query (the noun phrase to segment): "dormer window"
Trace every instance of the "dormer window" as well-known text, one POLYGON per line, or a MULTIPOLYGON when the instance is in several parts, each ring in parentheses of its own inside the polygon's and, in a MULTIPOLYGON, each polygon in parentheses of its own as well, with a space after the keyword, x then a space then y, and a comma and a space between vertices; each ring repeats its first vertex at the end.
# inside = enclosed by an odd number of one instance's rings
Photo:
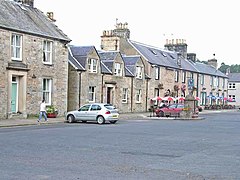
POLYGON ((44 41, 43 44, 43 63, 48 64, 52 64, 52 42, 50 41, 44 41))
POLYGON ((114 75, 118 76, 122 76, 122 71, 121 64, 119 63, 115 63, 114 75))
POLYGON ((11 41, 11 56, 12 60, 21 61, 22 61, 22 35, 14 34, 12 34, 11 41))
POLYGON ((92 58, 88 59, 88 71, 92 73, 97 73, 97 60, 95 59, 90 59, 92 58))

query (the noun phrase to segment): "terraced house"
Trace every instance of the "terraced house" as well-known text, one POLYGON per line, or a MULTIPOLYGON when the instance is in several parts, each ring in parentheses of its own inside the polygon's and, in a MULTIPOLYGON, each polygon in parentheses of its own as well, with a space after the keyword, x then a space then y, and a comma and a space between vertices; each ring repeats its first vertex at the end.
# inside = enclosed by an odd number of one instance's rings
POLYGON ((187 45, 185 40, 181 39, 176 39, 166 40, 165 48, 163 49, 130 40, 130 31, 127 26, 127 23, 117 23, 115 29, 110 31, 103 31, 103 35, 101 37, 101 48, 107 51, 116 50, 126 55, 138 55, 143 59, 145 70, 145 76, 150 78, 150 79, 147 85, 148 93, 146 98, 148 102, 151 97, 171 95, 175 97, 186 96, 190 91, 196 97, 200 98, 199 104, 203 105, 212 104, 225 104, 224 97, 227 97, 227 81, 228 77, 217 69, 217 61, 214 57, 208 61, 208 65, 196 61, 196 54, 187 52, 187 45), (192 82, 192 87, 188 84, 192 82))
POLYGON ((67 109, 67 95, 68 51, 66 46, 71 40, 54 24, 53 13, 48 13, 48 16, 43 14, 41 11, 34 7, 34 0, 24 0, 20 1, 6 0, 1 0, 0 3, 0 83, 0 118, 26 117, 32 114, 37 114, 39 111, 39 105, 42 99, 45 99, 48 105, 54 105, 62 116, 67 109))
MULTIPOLYGON (((101 50, 97 50, 93 47, 97 61, 96 66, 99 73, 94 72, 94 81, 93 78, 85 78, 78 81, 83 86, 72 91, 75 92, 81 92, 83 89, 86 93, 81 95, 82 100, 75 103, 75 107, 83 103, 94 101, 106 102, 114 104, 122 112, 126 112, 147 111, 150 107, 150 102, 152 98, 157 97, 171 96, 176 97, 184 97, 190 93, 199 99, 198 104, 203 106, 211 104, 222 104, 226 103, 224 100, 227 95, 227 81, 228 77, 224 74, 217 70, 217 61, 214 57, 208 61, 208 64, 204 64, 197 61, 196 54, 187 52, 187 45, 185 41, 181 39, 171 40, 166 40, 165 48, 163 49, 130 40, 130 31, 127 26, 127 23, 117 23, 115 30, 103 31, 101 38, 101 50), (96 93, 97 98, 93 100, 89 96, 96 93), (93 90, 91 83, 95 84, 93 90)), ((89 71, 91 59, 91 55, 86 55, 82 63, 78 58, 77 53, 73 53, 73 49, 69 49, 71 53, 70 64, 78 63, 85 65, 80 74, 84 73, 93 73, 89 71)), ((79 52, 83 51, 83 47, 77 47, 79 52)), ((69 82, 73 80, 77 81, 76 74, 69 82)), ((76 66, 75 70, 81 70, 81 68, 76 66)), ((70 101, 77 98, 68 97, 70 101)), ((71 84, 69 87, 73 87, 71 84)))
POLYGON ((69 46, 69 69, 68 110, 73 110, 86 103, 93 102, 101 102, 113 104, 122 112, 143 111, 143 107, 146 107, 146 102, 141 99, 146 99, 146 87, 144 73, 144 65, 140 56, 122 56, 122 54, 117 51, 97 51, 94 46, 69 46))

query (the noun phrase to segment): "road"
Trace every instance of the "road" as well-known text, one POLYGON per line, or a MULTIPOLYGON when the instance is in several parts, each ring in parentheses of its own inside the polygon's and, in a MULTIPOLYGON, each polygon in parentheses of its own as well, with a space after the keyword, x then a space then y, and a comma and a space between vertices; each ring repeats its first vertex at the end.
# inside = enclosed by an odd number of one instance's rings
POLYGON ((105 180, 148 179, 165 180, 204 180, 208 179, 227 180, 231 180, 240 179, 240 143, 239 139, 240 135, 240 112, 233 112, 229 113, 206 114, 204 120, 193 120, 189 121, 171 120, 126 120, 120 121, 116 124, 109 124, 99 125, 95 123, 77 123, 71 124, 65 123, 59 124, 30 126, 0 129, 0 169, 1 179, 6 180, 27 180, 25 179, 38 180, 74 180, 78 179, 105 180))

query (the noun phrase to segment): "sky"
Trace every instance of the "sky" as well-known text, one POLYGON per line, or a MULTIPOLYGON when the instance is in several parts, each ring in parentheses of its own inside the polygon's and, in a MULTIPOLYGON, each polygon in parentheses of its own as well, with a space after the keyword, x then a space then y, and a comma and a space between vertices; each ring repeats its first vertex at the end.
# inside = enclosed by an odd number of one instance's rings
POLYGON ((99 51, 101 42, 101 37, 103 30, 114 30, 117 18, 118 23, 123 23, 127 22, 130 30, 130 39, 141 43, 157 47, 163 49, 166 39, 185 39, 188 46, 188 53, 196 53, 198 59, 202 61, 206 61, 215 57, 218 61, 218 67, 223 62, 228 65, 240 64, 240 58, 238 53, 240 50, 240 29, 239 22, 240 12, 237 0, 143 0, 139 1, 129 0, 119 0, 117 1, 111 0, 34 0, 34 6, 46 14, 48 12, 53 12, 56 20, 55 24, 72 40, 70 44, 78 46, 83 46, 94 45, 99 51))

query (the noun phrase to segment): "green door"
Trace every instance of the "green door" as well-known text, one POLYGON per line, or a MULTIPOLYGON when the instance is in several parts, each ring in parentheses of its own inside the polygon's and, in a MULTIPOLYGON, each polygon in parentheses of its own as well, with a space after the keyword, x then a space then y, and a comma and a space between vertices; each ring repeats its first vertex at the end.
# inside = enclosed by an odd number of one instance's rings
POLYGON ((17 99, 17 83, 12 83, 12 87, 11 102, 11 112, 16 112, 17 107, 16 109, 16 107, 17 103, 16 105, 17 99))

